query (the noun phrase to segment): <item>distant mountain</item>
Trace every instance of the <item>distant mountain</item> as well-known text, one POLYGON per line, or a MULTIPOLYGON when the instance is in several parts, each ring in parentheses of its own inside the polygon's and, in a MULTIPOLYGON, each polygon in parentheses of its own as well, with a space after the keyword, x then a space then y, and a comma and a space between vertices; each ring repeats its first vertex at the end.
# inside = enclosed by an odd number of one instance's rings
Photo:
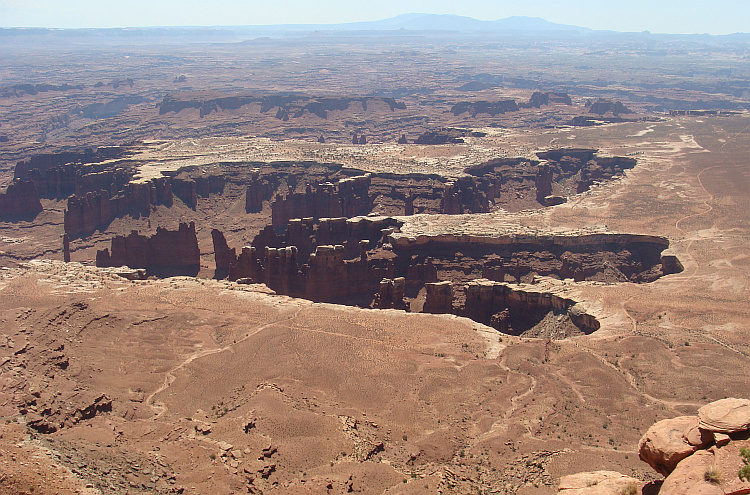
POLYGON ((538 17, 515 16, 493 21, 484 21, 464 16, 445 14, 431 14, 413 13, 400 15, 395 17, 373 22, 364 22, 330 25, 330 28, 350 29, 385 30, 403 29, 407 30, 432 31, 568 31, 591 32, 590 28, 554 23, 538 17))

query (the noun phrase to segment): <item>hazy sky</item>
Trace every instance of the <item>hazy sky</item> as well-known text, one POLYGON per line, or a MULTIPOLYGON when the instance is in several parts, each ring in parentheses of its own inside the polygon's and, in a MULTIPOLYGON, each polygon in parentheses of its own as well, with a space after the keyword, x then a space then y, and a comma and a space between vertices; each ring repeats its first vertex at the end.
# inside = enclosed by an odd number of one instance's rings
POLYGON ((550 21, 599 29, 626 31, 649 30, 653 32, 724 34, 738 32, 750 32, 750 0, 439 0, 369 0, 365 2, 348 0, 51 0, 0 0, 0 27, 109 27, 239 25, 309 23, 332 23, 383 19, 405 13, 419 12, 463 15, 485 20, 493 20, 515 15, 542 17, 550 21))

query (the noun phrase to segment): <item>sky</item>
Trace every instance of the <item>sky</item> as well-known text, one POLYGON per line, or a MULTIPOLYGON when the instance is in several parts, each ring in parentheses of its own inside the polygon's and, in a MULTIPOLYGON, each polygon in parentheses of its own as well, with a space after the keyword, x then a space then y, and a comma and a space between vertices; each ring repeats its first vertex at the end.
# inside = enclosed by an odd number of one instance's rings
POLYGON ((80 0, 0 0, 0 27, 53 27, 60 28, 170 26, 203 26, 331 23, 379 20, 406 13, 456 14, 483 20, 494 20, 512 16, 541 17, 549 21, 598 29, 622 31, 650 31, 654 33, 696 33, 725 34, 750 31, 750 0, 429 0, 369 0, 365 2, 354 0, 80 0))

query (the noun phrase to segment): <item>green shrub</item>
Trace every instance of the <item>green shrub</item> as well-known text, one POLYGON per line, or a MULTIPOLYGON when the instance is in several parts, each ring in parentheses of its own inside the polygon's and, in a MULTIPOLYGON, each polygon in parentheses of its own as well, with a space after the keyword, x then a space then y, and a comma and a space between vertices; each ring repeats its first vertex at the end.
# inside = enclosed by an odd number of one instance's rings
POLYGON ((740 454, 742 458, 744 465, 739 471, 738 474, 740 480, 750 481, 750 449, 744 447, 740 449, 740 454))

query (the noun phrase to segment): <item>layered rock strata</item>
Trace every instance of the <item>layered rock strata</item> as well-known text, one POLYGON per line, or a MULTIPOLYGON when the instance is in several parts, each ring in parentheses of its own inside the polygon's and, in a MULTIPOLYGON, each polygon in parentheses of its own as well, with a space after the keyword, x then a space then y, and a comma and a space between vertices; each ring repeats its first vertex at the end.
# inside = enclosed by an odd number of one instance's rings
POLYGON ((171 206, 173 202, 171 182, 166 178, 157 178, 145 183, 130 183, 123 190, 112 196, 105 190, 87 193, 81 196, 73 195, 68 198, 67 205, 64 215, 64 230, 71 238, 88 235, 100 228, 106 227, 113 219, 126 214, 138 216, 148 216, 152 208, 157 205, 171 206))
POLYGON ((7 188, 5 192, 0 194, 0 218, 5 220, 20 219, 28 219, 34 217, 43 210, 35 185, 33 181, 19 180, 14 180, 7 188))
POLYGON ((145 268, 150 273, 160 275, 166 274, 173 275, 196 275, 200 267, 200 254, 196 234, 195 223, 180 223, 178 230, 172 231, 159 227, 154 235, 148 236, 142 235, 135 231, 127 236, 117 236, 112 239, 110 249, 98 250, 96 257, 96 267, 112 267, 127 266, 131 268, 145 268))

